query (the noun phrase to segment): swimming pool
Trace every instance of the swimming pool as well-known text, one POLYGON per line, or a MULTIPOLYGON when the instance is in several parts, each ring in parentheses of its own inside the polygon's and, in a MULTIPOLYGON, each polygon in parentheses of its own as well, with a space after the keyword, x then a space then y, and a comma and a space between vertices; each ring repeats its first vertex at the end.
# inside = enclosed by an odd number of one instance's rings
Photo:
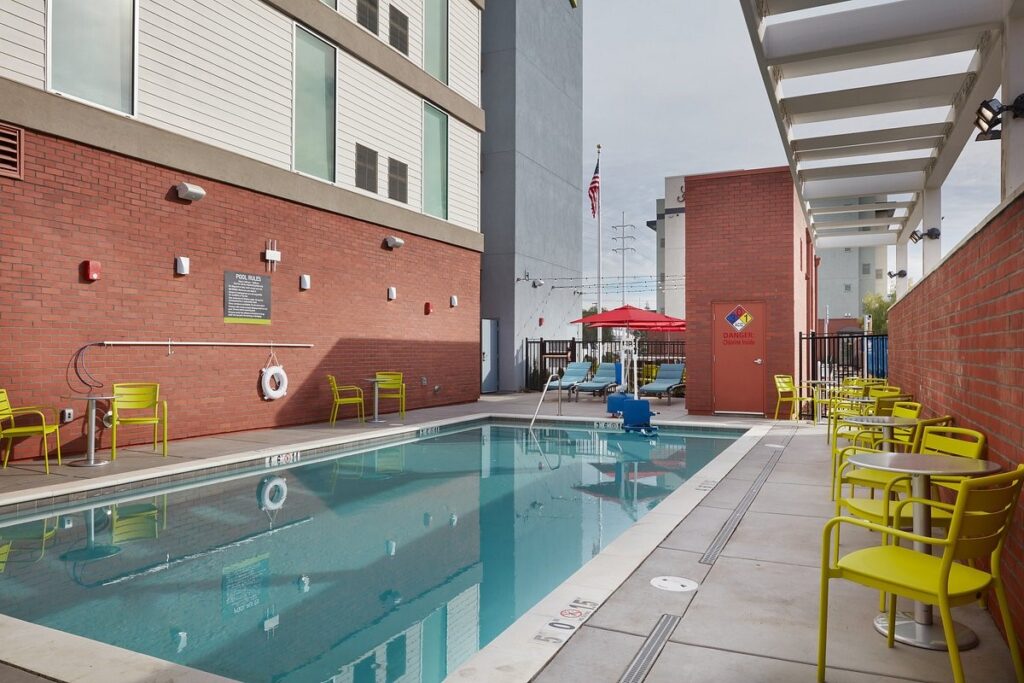
POLYGON ((0 527, 0 613, 232 678, 250 682, 440 681, 741 435, 741 429, 663 430, 657 438, 581 426, 547 426, 531 431, 511 423, 479 422, 356 452, 301 454, 320 460, 291 467, 275 466, 200 478, 186 486, 136 491, 74 511, 39 510, 31 522, 0 527))

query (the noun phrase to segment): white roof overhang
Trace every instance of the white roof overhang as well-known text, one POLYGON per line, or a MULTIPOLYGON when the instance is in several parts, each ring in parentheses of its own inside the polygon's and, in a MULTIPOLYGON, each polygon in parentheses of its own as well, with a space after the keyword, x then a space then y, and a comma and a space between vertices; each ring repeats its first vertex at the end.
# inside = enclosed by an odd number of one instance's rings
POLYGON ((896 0, 867 6, 856 0, 740 0, 755 54, 784 145, 803 210, 819 246, 868 246, 894 243, 920 222, 922 190, 941 186, 971 135, 977 104, 995 93, 1001 80, 1002 24, 1009 0, 896 0), (850 84, 866 77, 875 82, 839 89, 825 85, 789 97, 782 93, 792 79, 807 79, 794 88, 843 80, 850 84), (908 79, 906 63, 915 60, 911 72, 932 73, 908 79), (959 67, 951 69, 950 56, 962 54, 959 67), (856 78, 844 77, 843 72, 862 70, 856 78), (892 114, 902 116, 901 125, 893 125, 892 114), (803 133, 805 127, 817 128, 815 136, 803 133), (936 112, 945 110, 944 119, 936 121, 936 112), (910 195, 893 202, 890 195, 910 195))

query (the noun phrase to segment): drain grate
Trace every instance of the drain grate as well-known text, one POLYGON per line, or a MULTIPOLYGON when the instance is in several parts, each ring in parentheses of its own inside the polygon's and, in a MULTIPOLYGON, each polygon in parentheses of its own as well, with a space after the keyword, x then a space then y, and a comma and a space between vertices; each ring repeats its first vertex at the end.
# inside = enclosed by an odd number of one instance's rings
POLYGON ((772 455, 730 516, 726 521, 701 558, 698 563, 708 565, 713 565, 736 529, 758 493, 780 459, 784 449, 792 438, 791 432, 784 445, 772 446, 779 449, 772 455))
POLYGON ((618 683, 640 683, 644 681, 672 633, 681 620, 681 616, 677 615, 663 614, 620 679, 618 683))

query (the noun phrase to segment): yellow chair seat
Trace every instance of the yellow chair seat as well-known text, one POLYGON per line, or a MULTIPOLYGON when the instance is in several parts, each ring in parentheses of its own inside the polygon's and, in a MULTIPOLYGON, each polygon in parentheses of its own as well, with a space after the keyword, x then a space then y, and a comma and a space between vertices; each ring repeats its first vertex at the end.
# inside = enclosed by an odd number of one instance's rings
POLYGON ((147 417, 119 417, 117 421, 121 424, 157 424, 161 421, 159 417, 145 416, 147 417))
MULTIPOLYGON (((854 516, 878 523, 891 524, 892 516, 898 503, 894 501, 889 501, 889 512, 890 520, 883 520, 883 506, 885 501, 881 499, 848 498, 842 501, 841 505, 847 509, 854 516)), ((933 507, 931 517, 932 525, 941 527, 948 526, 951 519, 951 513, 945 510, 933 507)), ((912 503, 902 506, 899 523, 899 527, 909 527, 912 522, 912 503)))
MULTIPOLYGON (((889 545, 872 547, 852 552, 842 557, 836 565, 845 574, 855 574, 870 585, 873 580, 885 585, 890 592, 929 602, 928 595, 937 600, 940 588, 941 558, 928 555, 907 548, 889 545)), ((992 580, 992 575, 963 564, 953 563, 950 570, 948 585, 948 593, 952 603, 970 602, 978 598, 979 594, 988 587, 992 580)))
POLYGON ((11 437, 39 435, 44 433, 51 434, 58 430, 58 425, 47 425, 45 428, 41 425, 31 425, 27 426, 3 428, 4 438, 11 437))

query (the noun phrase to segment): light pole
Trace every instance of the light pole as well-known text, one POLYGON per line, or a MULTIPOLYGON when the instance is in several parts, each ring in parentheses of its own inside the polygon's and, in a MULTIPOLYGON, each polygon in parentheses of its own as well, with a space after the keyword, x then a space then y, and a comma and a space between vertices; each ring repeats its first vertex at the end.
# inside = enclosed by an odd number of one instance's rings
POLYGON ((636 252, 635 248, 626 246, 626 240, 636 240, 635 236, 626 234, 626 229, 635 230, 636 226, 632 224, 625 224, 624 211, 622 214, 622 224, 618 225, 612 226, 613 229, 620 230, 621 234, 612 238, 614 240, 620 242, 620 246, 613 249, 613 252, 621 254, 622 261, 621 282, 622 305, 626 305, 625 294, 625 254, 628 252, 636 252))

